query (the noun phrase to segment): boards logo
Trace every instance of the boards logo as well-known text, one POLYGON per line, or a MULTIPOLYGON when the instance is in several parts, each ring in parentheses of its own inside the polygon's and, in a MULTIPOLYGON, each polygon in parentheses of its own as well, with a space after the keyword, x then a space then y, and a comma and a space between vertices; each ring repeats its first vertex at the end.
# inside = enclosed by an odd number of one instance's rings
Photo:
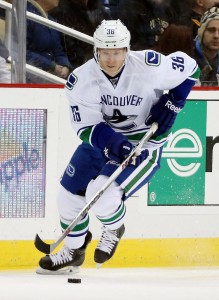
POLYGON ((205 202, 205 186, 206 168, 207 164, 210 166, 211 162, 207 162, 207 149, 211 149, 214 145, 212 141, 211 147, 207 145, 206 131, 207 117, 207 101, 195 101, 193 102, 188 102, 177 118, 177 120, 172 129, 173 134, 171 139, 168 141, 163 149, 163 153, 161 161, 161 168, 154 176, 149 184, 148 195, 148 205, 203 205, 205 202))
POLYGON ((193 131, 187 128, 183 128, 175 132, 172 137, 168 142, 166 147, 164 147, 163 152, 163 157, 167 158, 167 163, 172 172, 178 176, 183 177, 188 177, 194 175, 198 170, 200 166, 200 162, 189 162, 186 164, 181 164, 176 160, 179 158, 198 158, 202 157, 203 153, 203 149, 201 141, 198 135, 193 131), (185 145, 188 144, 188 146, 185 145))
POLYGON ((21 180, 21 177, 25 175, 25 173, 29 173, 34 170, 39 168, 40 161, 40 157, 39 150, 37 149, 29 149, 29 144, 25 142, 24 141, 23 145, 23 149, 21 149, 19 154, 11 156, 11 157, 6 160, 1 162, 0 165, 0 185, 4 185, 5 186, 5 190, 7 193, 10 189, 15 191, 19 185, 21 180), (15 186, 12 186, 14 182, 15 186))

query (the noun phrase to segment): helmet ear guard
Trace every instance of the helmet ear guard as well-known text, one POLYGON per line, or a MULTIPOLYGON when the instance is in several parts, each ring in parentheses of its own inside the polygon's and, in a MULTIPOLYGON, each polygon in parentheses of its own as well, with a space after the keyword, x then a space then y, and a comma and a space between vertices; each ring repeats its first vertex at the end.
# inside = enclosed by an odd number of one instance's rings
POLYGON ((98 48, 108 49, 127 48, 127 52, 130 48, 130 33, 126 26, 118 19, 119 20, 103 20, 100 25, 99 25, 95 31, 93 36, 94 40, 94 55, 96 60, 99 61, 98 54, 98 48))

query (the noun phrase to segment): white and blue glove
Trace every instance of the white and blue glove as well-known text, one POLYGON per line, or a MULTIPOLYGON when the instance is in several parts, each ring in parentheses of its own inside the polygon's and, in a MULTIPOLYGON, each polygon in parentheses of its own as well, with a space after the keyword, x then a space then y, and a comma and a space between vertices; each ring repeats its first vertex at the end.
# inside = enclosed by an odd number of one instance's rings
POLYGON ((163 94, 165 95, 162 95, 158 102, 152 107, 149 115, 145 122, 146 125, 150 125, 154 122, 158 122, 158 130, 156 131, 156 135, 161 135, 169 131, 172 127, 178 114, 182 109, 185 105, 186 99, 180 100, 175 100, 172 95, 167 94, 163 94))
MULTIPOLYGON (((103 151, 106 157, 119 163, 125 160, 131 152, 134 146, 128 141, 127 137, 120 133, 115 132, 110 126, 105 123, 101 122, 94 127, 91 138, 91 142, 93 146, 97 147, 103 151)), ((129 164, 137 167, 148 157, 149 153, 147 149, 137 154, 130 160, 129 164)))
POLYGON ((131 152, 133 148, 132 144, 128 141, 127 137, 126 137, 120 133, 115 133, 106 144, 106 145, 103 151, 104 151, 105 156, 112 160, 113 160, 120 163, 125 160, 125 159, 131 152))
POLYGON ((169 131, 172 127, 174 123, 177 116, 184 106, 186 102, 186 99, 195 83, 195 81, 188 78, 180 84, 174 88, 170 90, 168 94, 162 95, 156 104, 152 107, 149 115, 145 122, 146 125, 150 125, 154 122, 158 122, 158 130, 156 131, 156 135, 161 135, 169 131))
POLYGON ((133 148, 133 145, 129 142, 127 137, 120 133, 115 132, 110 126, 103 122, 96 125, 92 133, 91 140, 92 145, 97 147, 103 151, 106 157, 119 163, 121 163, 131 152, 133 148))

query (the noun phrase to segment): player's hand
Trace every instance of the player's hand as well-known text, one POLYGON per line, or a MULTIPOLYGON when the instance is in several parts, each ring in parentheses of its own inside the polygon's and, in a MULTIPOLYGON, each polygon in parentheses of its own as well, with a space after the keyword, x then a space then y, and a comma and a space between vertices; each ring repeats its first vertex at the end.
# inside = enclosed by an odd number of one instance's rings
POLYGON ((148 157, 149 153, 150 152, 146 149, 142 151, 141 152, 141 153, 136 156, 133 156, 132 159, 131 159, 129 164, 131 165, 135 165, 133 166, 137 167, 148 157))
POLYGON ((60 76, 60 75, 62 71, 63 66, 56 64, 54 69, 54 73, 53 71, 54 75, 60 76))
POLYGON ((130 154, 133 148, 132 144, 128 141, 127 137, 126 137, 120 133, 115 133, 110 139, 107 143, 104 149, 104 154, 110 159, 120 163, 130 154))
POLYGON ((181 111, 185 104, 185 100, 176 100, 168 94, 163 94, 165 95, 162 95, 158 102, 153 106, 148 117, 145 122, 146 125, 150 125, 154 122, 158 122, 158 130, 156 131, 156 135, 161 135, 165 133, 171 129, 179 112, 181 111))
POLYGON ((65 79, 67 79, 68 76, 70 72, 69 68, 65 66, 62 67, 62 68, 59 76, 65 79))
POLYGON ((70 71, 69 71, 68 67, 56 64, 54 71, 54 75, 58 76, 65 79, 68 77, 70 71))

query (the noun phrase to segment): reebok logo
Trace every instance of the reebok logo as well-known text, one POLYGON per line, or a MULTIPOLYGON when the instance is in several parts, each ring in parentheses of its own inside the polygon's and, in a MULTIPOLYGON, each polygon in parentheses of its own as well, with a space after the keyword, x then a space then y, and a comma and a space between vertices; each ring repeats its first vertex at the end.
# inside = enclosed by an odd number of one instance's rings
POLYGON ((170 100, 168 100, 165 105, 167 107, 169 107, 167 108, 173 111, 178 114, 182 109, 181 108, 176 106, 173 104, 172 103, 170 100))

